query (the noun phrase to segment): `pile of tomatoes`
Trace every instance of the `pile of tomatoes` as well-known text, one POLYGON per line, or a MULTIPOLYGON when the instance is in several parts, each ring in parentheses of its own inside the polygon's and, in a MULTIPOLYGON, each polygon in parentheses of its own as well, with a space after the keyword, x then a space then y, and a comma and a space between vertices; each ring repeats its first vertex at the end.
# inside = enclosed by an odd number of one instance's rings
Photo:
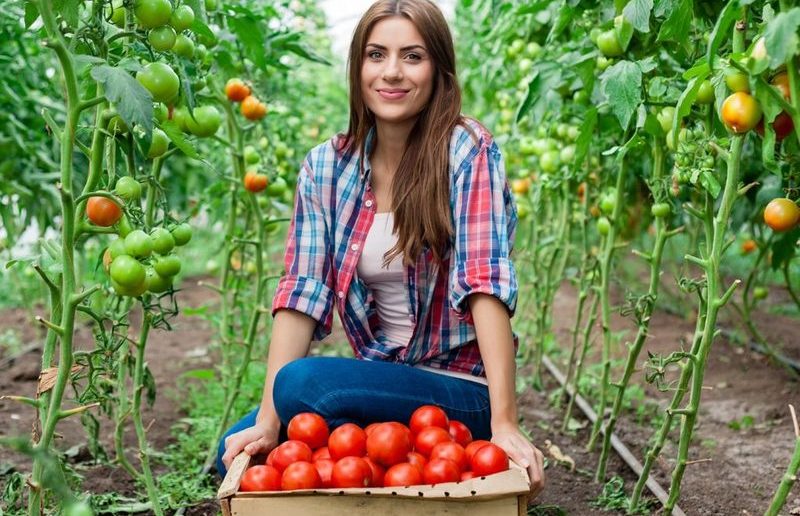
POLYGON ((373 423, 363 429, 356 424, 346 423, 331 431, 322 416, 310 412, 297 414, 287 426, 288 440, 280 444, 269 453, 265 464, 251 466, 242 476, 240 491, 268 491, 331 488, 355 488, 430 485, 448 482, 459 482, 475 477, 481 477, 508 470, 510 461, 504 450, 489 441, 472 439, 471 431, 461 422, 449 419, 443 409, 430 405, 420 406, 412 415, 407 426, 398 422, 373 423))

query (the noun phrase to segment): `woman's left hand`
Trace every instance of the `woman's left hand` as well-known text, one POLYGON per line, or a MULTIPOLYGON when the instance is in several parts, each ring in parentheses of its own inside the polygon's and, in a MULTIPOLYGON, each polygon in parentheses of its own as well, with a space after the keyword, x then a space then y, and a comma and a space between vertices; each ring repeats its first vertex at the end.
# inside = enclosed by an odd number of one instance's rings
POLYGON ((504 450, 514 462, 527 469, 531 483, 531 489, 530 500, 534 499, 543 489, 545 485, 544 464, 544 457, 541 451, 534 446, 521 432, 518 427, 512 424, 508 424, 497 428, 493 428, 492 442, 504 450))

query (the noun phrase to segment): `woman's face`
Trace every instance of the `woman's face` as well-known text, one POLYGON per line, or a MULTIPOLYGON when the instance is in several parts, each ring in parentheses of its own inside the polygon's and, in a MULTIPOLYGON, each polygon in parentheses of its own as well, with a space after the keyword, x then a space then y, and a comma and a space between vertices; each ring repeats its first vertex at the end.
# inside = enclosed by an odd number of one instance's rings
POLYGON ((384 123, 400 123, 414 118, 424 109, 431 97, 434 78, 434 67, 421 35, 410 21, 403 17, 396 16, 382 20, 375 24, 367 39, 361 72, 361 83, 362 95, 367 106, 373 113, 377 121, 384 123))

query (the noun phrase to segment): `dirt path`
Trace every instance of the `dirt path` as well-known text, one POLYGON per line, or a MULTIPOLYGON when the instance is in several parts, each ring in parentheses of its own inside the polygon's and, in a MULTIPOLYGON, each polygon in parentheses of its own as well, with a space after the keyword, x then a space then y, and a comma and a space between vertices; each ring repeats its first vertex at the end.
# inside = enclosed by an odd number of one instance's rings
MULTIPOLYGON (((720 338, 715 342, 706 376, 701 413, 689 459, 696 462, 687 468, 680 505, 690 515, 762 514, 790 458, 794 443, 786 407, 790 401, 800 406, 800 386, 779 369, 720 338), (736 420, 743 429, 730 428, 736 420)), ((554 462, 548 470, 548 488, 539 500, 539 514, 560 514, 547 506, 557 506, 568 514, 581 515, 609 514, 589 505, 598 495, 601 487, 591 481, 598 454, 584 452, 589 427, 578 430, 575 435, 563 435, 558 431, 562 415, 550 407, 548 394, 528 390, 520 398, 520 412, 537 445, 549 440, 576 461, 576 472, 554 462)), ((183 416, 177 408, 175 379, 186 370, 211 366, 211 359, 206 353, 206 344, 214 334, 200 318, 177 316, 172 332, 155 331, 148 346, 147 359, 157 382, 158 396, 154 406, 143 413, 145 424, 151 424, 148 437, 157 451, 171 442, 170 428, 183 416)), ((38 353, 30 353, 0 371, 0 394, 34 395, 40 367, 38 353)), ((653 319, 648 350, 668 354, 692 334, 692 322, 659 311, 653 319)), ((94 493, 112 491, 131 494, 135 488, 121 469, 92 468, 82 471, 86 478, 84 488, 94 493)), ((0 437, 30 432, 33 411, 8 401, 0 401, 0 416, 6 423, 0 431, 0 437)), ((566 284, 559 294, 555 304, 556 334, 559 342, 571 342, 569 331, 574 315, 575 292, 566 284)), ((652 431, 635 423, 632 415, 627 413, 617 428, 620 436, 639 458, 652 431)), ((0 332, 10 327, 19 330, 21 342, 35 342, 38 331, 23 310, 0 311, 0 332)), ((179 295, 179 306, 189 308, 214 301, 215 294, 186 280, 179 295)), ((65 421, 58 426, 61 450, 83 442, 83 430, 77 421, 65 421)), ((798 322, 785 318, 758 321, 774 335, 797 334, 798 322)), ((674 462, 675 446, 668 443, 655 476, 665 489, 669 484, 668 474, 674 462)), ((616 456, 611 457, 608 474, 623 476, 628 492, 635 478, 616 456)), ((11 465, 27 472, 27 459, 0 447, 0 465, 11 465)), ((800 491, 795 487, 784 514, 800 514, 800 491)), ((654 403, 665 404, 670 396, 647 386, 645 390, 654 403)), ((190 514, 216 514, 217 508, 213 501, 193 509, 190 514)), ((91 341, 86 326, 82 326, 77 341, 85 347, 91 341)), ((614 317, 614 331, 631 327, 628 321, 614 317)), ((136 447, 132 430, 126 437, 130 451, 136 447)), ((546 375, 548 390, 556 387, 553 379, 546 375)), ((638 386, 643 384, 640 371, 633 379, 638 386)), ((330 338, 342 337, 340 327, 330 338)), ((633 338, 632 328, 625 338, 633 338)))

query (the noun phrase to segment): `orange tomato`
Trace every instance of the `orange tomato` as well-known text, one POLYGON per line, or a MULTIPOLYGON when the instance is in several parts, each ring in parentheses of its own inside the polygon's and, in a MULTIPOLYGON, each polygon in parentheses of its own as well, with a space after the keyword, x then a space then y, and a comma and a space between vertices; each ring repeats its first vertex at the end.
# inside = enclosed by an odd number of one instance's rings
POLYGON ((743 254, 748 254, 757 249, 757 244, 754 240, 750 239, 749 239, 744 242, 743 242, 741 247, 742 253, 743 254))
POLYGON ((523 179, 514 179, 512 182, 512 192, 519 195, 523 195, 528 193, 531 185, 531 181, 528 177, 523 179))
POLYGON ((800 208, 792 200, 785 198, 775 198, 769 202, 764 211, 764 221, 773 231, 780 232, 789 230, 795 227, 800 220, 800 208))
POLYGON ((108 227, 118 222, 122 215, 122 210, 115 202, 105 197, 95 196, 88 199, 86 206, 86 212, 87 216, 91 222, 99 226, 108 227))
POLYGON ((245 189, 252 193, 256 193, 264 190, 267 186, 268 182, 268 178, 265 174, 261 174, 253 171, 247 171, 244 178, 244 183, 245 189))
POLYGON ((267 111, 267 106, 251 95, 242 100, 240 109, 243 116, 249 120, 253 120, 254 121, 259 120, 265 116, 267 111))
POLYGON ((735 133, 740 134, 748 131, 756 127, 762 116, 762 110, 757 100, 748 93, 740 91, 732 94, 723 102, 721 109, 721 119, 728 129, 735 133))
POLYGON ((236 78, 232 78, 225 84, 225 92, 229 100, 235 102, 239 102, 250 96, 251 90, 241 79, 236 78))

